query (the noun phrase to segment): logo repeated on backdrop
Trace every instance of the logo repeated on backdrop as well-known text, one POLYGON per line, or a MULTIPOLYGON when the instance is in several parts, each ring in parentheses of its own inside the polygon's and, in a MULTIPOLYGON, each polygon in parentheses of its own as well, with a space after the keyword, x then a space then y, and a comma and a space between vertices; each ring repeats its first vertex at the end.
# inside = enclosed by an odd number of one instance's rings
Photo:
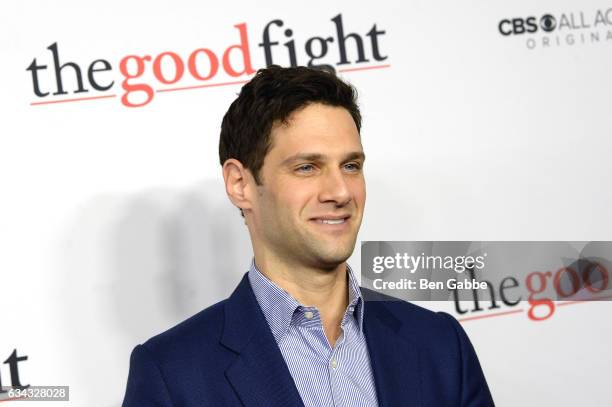
POLYGON ((457 289, 451 290, 456 313, 460 322, 514 314, 526 314, 529 320, 538 322, 547 320, 554 315, 558 307, 583 303, 587 301, 600 301, 612 299, 612 295, 595 296, 600 293, 609 292, 609 272, 603 265, 593 261, 583 260, 566 267, 562 267, 556 270, 530 272, 522 282, 514 276, 506 276, 496 285, 483 279, 477 279, 473 268, 468 270, 468 275, 473 281, 486 282, 488 298, 483 300, 476 289, 472 289, 472 297, 467 307, 461 303, 457 289), (524 297, 515 293, 527 290, 526 308, 523 307, 524 297), (580 291, 589 294, 577 300, 573 299, 580 291), (488 307, 483 305, 484 302, 488 303, 488 307), (520 288, 523 283, 525 288, 520 288), (560 300, 565 302, 556 302, 560 300))
POLYGON ((252 63, 252 52, 261 52, 267 66, 274 64, 288 66, 302 65, 341 72, 386 68, 390 67, 389 63, 381 64, 389 58, 383 52, 381 41, 386 32, 374 23, 366 33, 351 32, 345 25, 341 13, 330 19, 330 30, 322 36, 315 35, 307 39, 303 44, 299 44, 292 29, 281 19, 270 20, 260 31, 260 42, 252 44, 249 39, 249 28, 246 23, 234 24, 238 37, 235 42, 221 51, 198 46, 186 56, 172 51, 164 51, 154 55, 135 53, 121 57, 116 65, 102 58, 87 62, 67 61, 68 57, 60 53, 60 46, 56 41, 47 47, 48 52, 42 52, 33 59, 26 69, 31 76, 32 90, 35 100, 29 104, 35 105, 120 97, 121 103, 127 107, 140 107, 148 105, 158 93, 246 83, 256 71, 252 63), (118 86, 122 89, 120 96, 115 93, 118 86), (307 59, 299 59, 303 52, 307 59))
POLYGON ((594 44, 612 44, 612 8, 595 10, 559 13, 544 13, 540 15, 506 18, 499 21, 497 26, 499 34, 505 37, 521 38, 529 50, 555 47, 594 44))

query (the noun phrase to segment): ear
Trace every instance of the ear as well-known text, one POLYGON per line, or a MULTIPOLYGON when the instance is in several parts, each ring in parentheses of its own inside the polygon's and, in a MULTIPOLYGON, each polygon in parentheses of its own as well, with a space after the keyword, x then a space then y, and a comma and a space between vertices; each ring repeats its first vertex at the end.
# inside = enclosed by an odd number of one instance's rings
POLYGON ((252 208, 251 195, 250 193, 254 180, 248 169, 244 167, 240 161, 232 158, 225 161, 223 165, 223 175, 226 192, 231 202, 237 207, 244 211, 252 208))

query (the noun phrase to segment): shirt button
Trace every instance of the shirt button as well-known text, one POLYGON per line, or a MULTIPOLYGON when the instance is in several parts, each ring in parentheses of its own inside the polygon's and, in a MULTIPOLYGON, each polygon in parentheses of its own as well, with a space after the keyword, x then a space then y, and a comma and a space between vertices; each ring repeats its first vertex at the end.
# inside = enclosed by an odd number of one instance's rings
POLYGON ((310 311, 306 311, 304 314, 305 318, 310 319, 312 319, 314 314, 310 311))
POLYGON ((337 363, 336 359, 332 359, 330 363, 331 367, 334 369, 336 369, 337 365, 337 363))
POLYGON ((352 306, 349 307, 349 312, 353 312, 354 311, 354 307, 352 306))

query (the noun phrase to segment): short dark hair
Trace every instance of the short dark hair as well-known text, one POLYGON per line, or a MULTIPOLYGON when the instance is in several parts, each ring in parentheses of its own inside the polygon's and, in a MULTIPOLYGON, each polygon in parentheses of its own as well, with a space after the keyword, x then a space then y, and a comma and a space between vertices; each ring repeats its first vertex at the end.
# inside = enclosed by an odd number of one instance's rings
POLYGON ((275 64, 263 69, 259 69, 254 77, 243 86, 238 96, 230 106, 222 121, 219 148, 220 165, 230 158, 235 158, 251 171, 257 184, 261 185, 260 172, 265 157, 271 146, 270 134, 274 123, 278 121, 285 123, 293 112, 315 102, 345 108, 351 115, 359 132, 361 128, 361 116, 357 102, 357 92, 355 88, 341 80, 333 73, 319 69, 300 67, 284 68, 275 64))

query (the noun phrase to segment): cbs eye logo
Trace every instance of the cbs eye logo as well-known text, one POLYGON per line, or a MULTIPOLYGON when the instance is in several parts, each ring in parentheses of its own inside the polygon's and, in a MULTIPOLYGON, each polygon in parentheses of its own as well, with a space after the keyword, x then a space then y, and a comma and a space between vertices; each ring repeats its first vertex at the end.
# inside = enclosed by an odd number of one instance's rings
POLYGON ((546 32, 551 32, 555 30, 556 26, 556 21, 555 17, 549 14, 544 14, 540 19, 540 27, 546 32))
POLYGON ((498 27, 500 33, 505 36, 514 35, 518 35, 528 33, 533 33, 537 32, 539 28, 545 32, 551 32, 555 30, 557 26, 556 18, 550 14, 546 14, 541 16, 539 20, 535 17, 531 16, 526 18, 520 18, 504 19, 499 22, 498 27))

